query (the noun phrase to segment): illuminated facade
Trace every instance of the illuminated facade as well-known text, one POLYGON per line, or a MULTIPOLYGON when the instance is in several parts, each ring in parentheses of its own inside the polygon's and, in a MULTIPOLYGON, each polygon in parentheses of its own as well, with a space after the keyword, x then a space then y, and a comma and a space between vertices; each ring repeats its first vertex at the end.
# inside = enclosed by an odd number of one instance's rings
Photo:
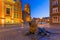
POLYGON ((50 23, 53 24, 60 24, 60 0, 50 0, 50 23))
POLYGON ((21 23, 22 21, 22 9, 21 2, 18 0, 13 1, 15 0, 0 0, 0 24, 12 24, 21 23))
POLYGON ((30 9, 30 5, 29 4, 25 4, 24 9, 24 13, 26 13, 22 15, 26 16, 24 18, 26 22, 32 21, 31 20, 30 9))

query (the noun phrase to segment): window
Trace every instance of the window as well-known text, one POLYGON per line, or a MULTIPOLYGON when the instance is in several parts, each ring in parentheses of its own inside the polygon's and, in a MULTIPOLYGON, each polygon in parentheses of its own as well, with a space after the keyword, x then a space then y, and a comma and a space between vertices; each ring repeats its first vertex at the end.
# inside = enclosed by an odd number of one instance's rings
POLYGON ((18 19, 18 15, 17 13, 17 17, 18 19))
POLYGON ((58 17, 56 16, 57 17, 53 17, 52 20, 53 23, 58 23, 58 17))
POLYGON ((14 18, 18 18, 18 14, 16 13, 14 13, 14 18))
POLYGON ((14 13, 14 18, 16 18, 16 13, 14 13))
POLYGON ((6 14, 8 14, 9 16, 10 12, 10 8, 6 8, 6 14))
POLYGON ((59 12, 58 11, 58 7, 54 8, 53 8, 52 12, 55 13, 59 12))
POLYGON ((52 5, 58 5, 58 0, 54 0, 52 3, 52 5))
POLYGON ((14 7, 14 10, 18 10, 17 7, 14 7))

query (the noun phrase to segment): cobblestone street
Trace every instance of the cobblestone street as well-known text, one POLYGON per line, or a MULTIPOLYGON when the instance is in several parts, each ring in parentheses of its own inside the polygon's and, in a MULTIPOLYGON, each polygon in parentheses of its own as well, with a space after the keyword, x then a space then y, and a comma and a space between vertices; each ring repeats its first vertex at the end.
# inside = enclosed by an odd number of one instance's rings
MULTIPOLYGON (((0 29, 0 40, 60 40, 60 32, 59 34, 60 30, 59 28, 57 29, 45 28, 48 30, 51 32, 52 32, 52 35, 51 33, 49 37, 45 36, 41 36, 36 34, 32 35, 26 35, 28 36, 25 35, 29 28, 28 25, 25 25, 25 28, 20 27, 19 25, 15 25, 15 27, 10 27, 12 28, 7 27, 9 28, 0 29), (2 32, 2 30, 3 30, 3 31, 2 32)), ((12 26, 11 24, 10 26, 12 26)), ((45 26, 47 26, 46 24, 45 26)), ((14 25, 13 24, 13 26, 14 26, 14 25)))

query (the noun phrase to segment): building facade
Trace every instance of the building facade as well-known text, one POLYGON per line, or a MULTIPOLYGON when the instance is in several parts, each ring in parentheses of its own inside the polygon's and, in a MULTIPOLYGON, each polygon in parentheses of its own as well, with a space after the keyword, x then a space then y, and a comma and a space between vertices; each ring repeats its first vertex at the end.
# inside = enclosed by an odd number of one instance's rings
POLYGON ((0 0, 0 24, 12 24, 21 23, 22 21, 22 9, 21 2, 18 0, 0 0))
POLYGON ((42 20, 43 22, 50 23, 50 19, 49 21, 50 17, 43 17, 42 20))
POLYGON ((36 23, 40 22, 40 18, 33 18, 32 21, 34 21, 35 19, 36 23))
POLYGON ((50 23, 53 24, 60 24, 60 0, 50 0, 50 23))
POLYGON ((29 4, 25 4, 23 13, 21 14, 23 14, 23 18, 24 22, 28 22, 31 21, 31 16, 30 9, 30 5, 29 4))

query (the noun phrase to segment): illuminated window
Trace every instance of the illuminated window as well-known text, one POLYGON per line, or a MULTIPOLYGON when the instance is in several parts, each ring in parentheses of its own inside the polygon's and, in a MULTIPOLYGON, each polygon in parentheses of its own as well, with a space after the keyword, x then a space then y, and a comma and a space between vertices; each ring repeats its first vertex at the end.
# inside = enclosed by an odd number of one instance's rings
POLYGON ((17 7, 14 7, 14 10, 18 10, 17 7))
POLYGON ((58 11, 58 7, 54 8, 53 8, 52 12, 53 10, 53 13, 57 13, 58 11))
POLYGON ((16 18, 16 13, 14 13, 14 18, 16 18))
POLYGON ((10 8, 6 8, 6 14, 8 14, 9 16, 10 12, 10 8))
POLYGON ((14 13, 14 18, 18 18, 18 14, 16 13, 14 13))

